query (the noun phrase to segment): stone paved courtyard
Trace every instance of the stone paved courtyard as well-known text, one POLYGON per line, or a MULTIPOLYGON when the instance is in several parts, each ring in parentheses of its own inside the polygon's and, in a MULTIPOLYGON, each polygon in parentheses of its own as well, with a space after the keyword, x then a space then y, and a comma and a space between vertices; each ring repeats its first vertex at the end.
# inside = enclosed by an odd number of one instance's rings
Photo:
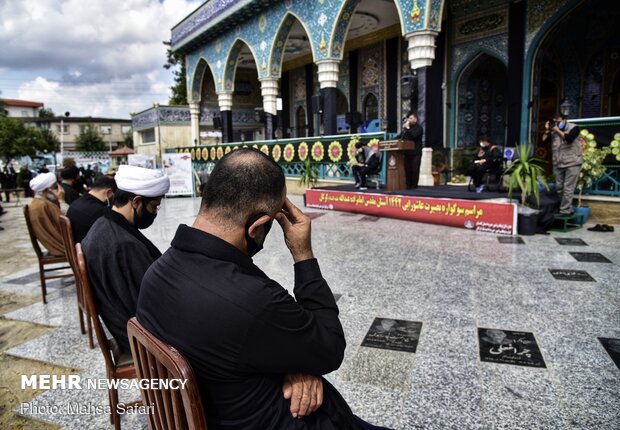
MULTIPOLYGON (((619 233, 601 233, 584 230, 523 237, 523 243, 503 243, 494 234, 337 212, 313 211, 313 247, 327 281, 337 297, 348 346, 342 368, 327 376, 349 403, 355 413, 370 422, 397 429, 620 429, 620 371, 598 338, 620 338, 620 260, 619 233), (594 253, 600 253, 609 262, 592 262, 594 253), (560 244, 557 239, 581 239, 581 243, 560 244)), ((104 378, 103 358, 98 348, 91 350, 78 327, 74 285, 57 283, 50 289, 47 306, 38 302, 5 314, 3 318, 33 322, 55 327, 46 334, 10 349, 5 354, 81 369, 82 377, 104 378)), ((163 252, 168 246, 179 223, 191 224, 198 211, 199 199, 166 199, 154 226, 145 232, 163 252)), ((274 225, 262 252, 254 258, 257 265, 291 291, 293 282, 292 259, 285 246, 280 228, 274 225)), ((58 389, 45 392, 30 403, 30 407, 71 403, 107 404, 107 391, 58 389)), ((60 415, 20 411, 30 416, 62 425, 65 429, 95 429, 112 428, 106 415, 60 415)), ((4 267, 0 291, 41 294, 35 266, 12 271, 4 267)), ((23 223, 1 234, 12 235, 21 253, 27 234, 23 223)), ((123 429, 147 428, 143 416, 124 416, 123 429)), ((139 397, 137 392, 122 392, 122 401, 139 397)), ((303 204, 300 196, 291 196, 296 205, 303 204)))

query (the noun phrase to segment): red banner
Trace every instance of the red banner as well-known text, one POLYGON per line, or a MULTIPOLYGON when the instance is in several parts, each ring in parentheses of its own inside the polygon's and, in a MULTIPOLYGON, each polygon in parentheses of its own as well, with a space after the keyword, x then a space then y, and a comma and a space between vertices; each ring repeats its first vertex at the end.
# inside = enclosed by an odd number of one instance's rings
POLYGON ((516 234, 517 217, 516 204, 479 201, 397 195, 387 195, 381 194, 348 192, 329 190, 312 189, 306 191, 306 206, 313 208, 343 211, 429 223, 503 234, 516 234))

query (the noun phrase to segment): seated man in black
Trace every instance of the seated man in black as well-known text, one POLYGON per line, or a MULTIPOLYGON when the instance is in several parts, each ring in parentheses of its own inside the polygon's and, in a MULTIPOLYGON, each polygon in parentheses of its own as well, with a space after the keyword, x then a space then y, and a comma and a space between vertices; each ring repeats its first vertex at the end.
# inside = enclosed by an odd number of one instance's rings
POLYGON ((483 192, 484 188, 482 181, 484 174, 488 172, 496 175, 501 170, 503 155, 501 150, 497 146, 492 144, 491 140, 488 137, 484 136, 480 138, 480 146, 481 148, 475 156, 468 169, 468 173, 473 180, 477 193, 483 192))
POLYGON ((78 181, 80 173, 79 169, 75 165, 64 168, 61 172, 61 177, 62 181, 61 184, 64 190, 66 204, 71 205, 75 201, 79 199, 81 195, 81 192, 78 187, 80 182, 78 181))
POLYGON ((355 188, 359 188, 361 185, 361 170, 364 166, 367 158, 369 154, 370 150, 365 142, 357 142, 355 145, 356 151, 355 156, 355 160, 351 167, 353 175, 355 179, 355 188))
POLYGON ((193 226, 180 225, 169 250, 148 269, 141 285, 136 315, 138 320, 151 332, 176 348, 188 358, 199 383, 209 429, 279 430, 294 429, 341 430, 374 428, 353 415, 348 405, 335 388, 319 376, 337 369, 342 362, 346 345, 333 294, 323 278, 311 246, 310 219, 286 198, 285 177, 279 165, 259 151, 248 148, 231 152, 218 161, 206 185, 200 210, 193 226), (261 250, 274 219, 279 223, 295 264, 295 299, 281 286, 260 270, 251 259, 261 250), (308 401, 299 403, 299 394, 308 401))
POLYGON ((95 182, 91 190, 80 198, 74 201, 67 211, 67 216, 71 221, 72 228, 75 242, 77 243, 81 242, 97 219, 104 214, 106 208, 110 207, 114 200, 114 193, 117 188, 114 178, 110 176, 102 176, 99 180, 95 182))
POLYGON ((373 146, 368 152, 365 160, 359 171, 361 185, 359 189, 363 191, 363 190, 367 190, 367 176, 378 173, 381 167, 381 154, 378 149, 378 146, 373 146))

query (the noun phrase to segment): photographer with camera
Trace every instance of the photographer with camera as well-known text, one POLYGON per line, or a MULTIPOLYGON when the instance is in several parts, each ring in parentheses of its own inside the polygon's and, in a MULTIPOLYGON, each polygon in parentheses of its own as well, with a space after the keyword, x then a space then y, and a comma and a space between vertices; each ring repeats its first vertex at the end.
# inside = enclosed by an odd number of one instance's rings
POLYGON ((583 161, 582 153, 583 147, 579 137, 579 127, 575 124, 571 123, 567 121, 567 116, 563 114, 557 114, 552 121, 545 122, 545 131, 543 135, 543 141, 547 141, 551 137, 552 149, 552 158, 554 174, 556 178, 557 187, 557 191, 561 198, 560 211, 560 215, 570 215, 574 213, 572 202, 579 175, 583 161))

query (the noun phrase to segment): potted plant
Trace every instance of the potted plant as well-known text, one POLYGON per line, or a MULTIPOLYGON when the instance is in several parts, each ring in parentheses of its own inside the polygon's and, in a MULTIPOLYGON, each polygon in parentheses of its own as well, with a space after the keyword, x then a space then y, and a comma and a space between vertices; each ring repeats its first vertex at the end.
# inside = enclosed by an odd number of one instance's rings
POLYGON ((544 176, 545 171, 544 168, 545 161, 533 156, 534 152, 534 147, 529 143, 521 143, 518 148, 516 156, 512 163, 505 173, 509 179, 509 184, 508 197, 512 200, 512 194, 514 189, 518 189, 521 194, 520 204, 518 208, 518 233, 524 235, 533 235, 536 231, 537 218, 538 210, 529 207, 528 197, 534 196, 537 208, 540 203, 540 194, 539 183, 542 183, 544 188, 548 190, 547 183, 544 176))
POLYGON ((313 188, 316 184, 318 180, 319 174, 318 170, 316 166, 309 157, 304 160, 303 165, 303 169, 301 172, 299 184, 303 187, 308 188, 313 188))
POLYGON ((587 132, 587 130, 582 130, 582 137, 585 137, 585 142, 583 156, 583 163, 581 167, 577 184, 578 194, 578 204, 575 212, 581 214, 585 223, 590 214, 590 210, 589 206, 582 206, 582 194, 584 189, 590 186, 604 175, 606 171, 606 166, 602 163, 611 152, 610 147, 601 148, 597 148, 597 143, 594 139, 593 135, 587 132))
POLYGON ((441 151, 434 151, 432 159, 432 173, 434 181, 434 185, 436 186, 440 184, 441 173, 447 168, 447 162, 446 155, 441 151))

